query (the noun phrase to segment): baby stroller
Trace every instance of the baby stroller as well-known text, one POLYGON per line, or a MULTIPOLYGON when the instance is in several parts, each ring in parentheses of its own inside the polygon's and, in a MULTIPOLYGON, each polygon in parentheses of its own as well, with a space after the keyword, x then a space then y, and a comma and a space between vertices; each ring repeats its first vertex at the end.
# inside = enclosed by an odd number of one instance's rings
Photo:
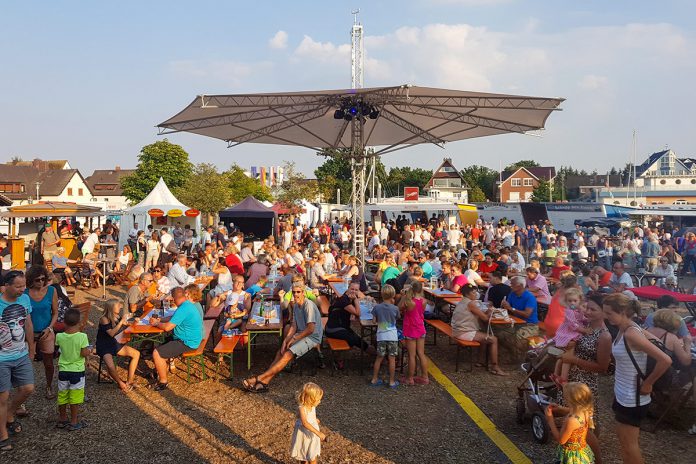
POLYGON ((548 405, 555 400, 557 389, 555 383, 551 381, 550 376, 554 371, 556 360, 564 351, 551 344, 546 344, 528 351, 521 368, 527 375, 518 387, 518 397, 516 401, 516 419, 519 424, 523 424, 527 418, 531 418, 533 438, 540 444, 547 443, 549 436, 549 429, 545 417, 545 410, 548 405))

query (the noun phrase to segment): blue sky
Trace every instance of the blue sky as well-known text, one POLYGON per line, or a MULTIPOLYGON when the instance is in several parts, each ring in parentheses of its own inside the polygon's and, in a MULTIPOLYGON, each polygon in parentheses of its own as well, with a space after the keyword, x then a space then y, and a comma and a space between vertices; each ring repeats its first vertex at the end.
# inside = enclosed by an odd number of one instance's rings
MULTIPOLYGON (((458 167, 481 163, 495 169, 519 159, 532 158, 545 165, 570 165, 589 170, 623 166, 630 156, 632 130, 637 129, 638 158, 669 145, 681 156, 696 156, 696 90, 696 5, 687 1, 611 1, 434 0, 374 1, 367 2, 319 1, 235 1, 4 2, 0 19, 0 157, 68 159, 86 175, 99 168, 134 167, 141 147, 158 139, 154 126, 183 108, 196 94, 235 93, 343 88, 350 86, 349 35, 352 8, 360 7, 366 38, 365 86, 411 84, 455 89, 565 97, 564 111, 551 115, 543 138, 515 135, 494 137, 448 144, 445 149, 424 146, 384 156, 384 164, 435 168, 443 156, 450 156, 458 167)), ((194 162, 213 162, 223 169, 235 162, 242 166, 279 164, 290 159, 309 176, 321 160, 306 149, 257 145, 227 149, 225 142, 177 133, 169 139, 184 146, 194 162)))

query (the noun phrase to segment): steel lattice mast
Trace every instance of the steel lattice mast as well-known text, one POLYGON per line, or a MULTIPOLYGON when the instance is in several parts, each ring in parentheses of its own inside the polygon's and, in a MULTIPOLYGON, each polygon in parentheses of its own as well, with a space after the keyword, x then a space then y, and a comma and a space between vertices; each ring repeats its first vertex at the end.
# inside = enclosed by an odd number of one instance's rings
MULTIPOLYGON (((351 122, 351 155, 352 197, 353 253, 358 258, 360 265, 364 267, 365 261, 364 251, 365 245, 364 214, 366 179, 366 169, 365 148, 363 138, 363 122, 354 118, 351 122)), ((352 11, 354 21, 351 31, 351 82, 353 90, 363 88, 363 58, 364 54, 363 41, 363 28, 358 19, 359 9, 352 11)))

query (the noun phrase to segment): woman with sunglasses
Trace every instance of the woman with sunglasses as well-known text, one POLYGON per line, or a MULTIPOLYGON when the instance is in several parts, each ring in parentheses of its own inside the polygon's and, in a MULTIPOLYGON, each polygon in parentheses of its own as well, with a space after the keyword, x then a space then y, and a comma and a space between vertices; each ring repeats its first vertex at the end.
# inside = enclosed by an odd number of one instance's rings
POLYGON ((57 396, 53 390, 54 367, 53 356, 55 345, 55 336, 54 329, 58 316, 58 298, 54 287, 52 287, 49 272, 45 266, 34 265, 28 271, 26 275, 27 288, 24 292, 30 297, 32 308, 32 318, 34 334, 34 339, 37 344, 37 353, 43 361, 46 378, 46 390, 45 395, 47 399, 53 399, 57 396))

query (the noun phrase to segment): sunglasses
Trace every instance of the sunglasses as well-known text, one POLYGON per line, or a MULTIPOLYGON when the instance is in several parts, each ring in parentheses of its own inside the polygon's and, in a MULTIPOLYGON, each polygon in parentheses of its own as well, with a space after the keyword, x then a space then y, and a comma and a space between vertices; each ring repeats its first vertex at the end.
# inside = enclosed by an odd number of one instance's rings
POLYGON ((305 292, 301 291, 293 291, 292 294, 297 294, 295 295, 299 294, 303 294, 305 292))
POLYGON ((43 277, 39 277, 35 279, 34 278, 34 282, 41 282, 46 281, 46 277, 41 276, 43 277))

